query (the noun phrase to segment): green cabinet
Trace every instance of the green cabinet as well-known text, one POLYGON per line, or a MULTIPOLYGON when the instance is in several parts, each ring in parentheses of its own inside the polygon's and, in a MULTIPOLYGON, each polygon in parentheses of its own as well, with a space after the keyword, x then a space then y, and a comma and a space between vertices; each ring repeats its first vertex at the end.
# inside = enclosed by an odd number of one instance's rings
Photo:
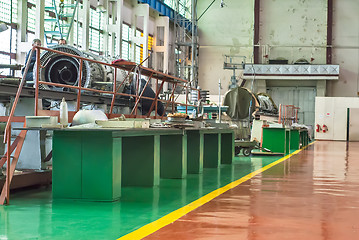
POLYGON ((302 147, 304 147, 308 145, 309 143, 309 137, 308 130, 306 130, 302 129, 301 131, 300 129, 300 141, 302 145, 302 147))
POLYGON ((151 187, 159 185, 160 178, 169 178, 178 179, 185 178, 188 173, 202 173, 203 167, 216 168, 223 164, 231 164, 234 156, 234 148, 233 131, 229 129, 192 129, 188 130, 170 129, 64 129, 54 130, 53 141, 53 199, 82 199, 96 201, 113 201, 119 199, 121 195, 121 188, 129 186, 151 187))
POLYGON ((298 129, 291 129, 290 132, 290 149, 292 150, 296 150, 300 149, 300 134, 298 129))
POLYGON ((54 131, 53 142, 53 198, 82 199, 94 200, 111 201, 118 199, 121 195, 121 150, 122 146, 120 138, 114 139, 111 136, 111 132, 71 131, 54 131))
POLYGON ((189 129, 185 132, 187 132, 187 173, 191 174, 195 174, 202 173, 203 171, 203 166, 204 138, 203 133, 199 132, 201 131, 197 129, 189 129))
POLYGON ((159 185, 159 164, 160 160, 159 155, 159 136, 151 135, 147 135, 143 136, 122 136, 122 184, 124 187, 129 186, 133 186, 150 187, 154 186, 159 185))
POLYGON ((204 168, 216 168, 220 166, 221 154, 221 144, 220 146, 221 140, 221 135, 217 133, 211 132, 204 132, 204 155, 203 164, 204 168))
POLYGON ((216 168, 220 166, 220 164, 231 164, 233 160, 234 154, 234 133, 232 129, 207 129, 205 130, 201 130, 201 132, 204 136, 204 151, 203 164, 204 168, 216 168))
POLYGON ((169 135, 162 135, 160 141, 160 178, 167 178, 176 179, 185 178, 187 174, 187 136, 184 132, 183 134, 169 135))
POLYGON ((290 150, 290 130, 285 128, 263 128, 262 143, 262 147, 270 150, 275 153, 289 154, 290 150))
POLYGON ((234 156, 234 134, 230 132, 228 133, 221 133, 221 164, 232 164, 232 163, 234 156))

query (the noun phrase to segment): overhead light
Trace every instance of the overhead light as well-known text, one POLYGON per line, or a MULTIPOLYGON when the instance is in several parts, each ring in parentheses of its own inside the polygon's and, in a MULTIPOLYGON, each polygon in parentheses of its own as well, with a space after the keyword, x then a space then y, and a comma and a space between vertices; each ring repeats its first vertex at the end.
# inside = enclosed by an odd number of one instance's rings
POLYGON ((106 11, 105 7, 101 4, 100 5, 100 1, 98 1, 98 4, 96 8, 96 12, 101 13, 105 13, 106 11))
POLYGON ((0 22, 0 32, 6 31, 8 28, 7 24, 6 24, 2 22, 0 22))

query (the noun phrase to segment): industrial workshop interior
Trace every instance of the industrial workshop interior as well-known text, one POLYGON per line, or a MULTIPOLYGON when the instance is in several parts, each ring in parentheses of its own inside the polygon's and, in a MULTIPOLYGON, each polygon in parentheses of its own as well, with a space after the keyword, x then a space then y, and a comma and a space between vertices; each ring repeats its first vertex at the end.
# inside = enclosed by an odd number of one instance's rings
POLYGON ((359 239, 359 116, 359 0, 0 0, 0 239, 32 239, 207 240, 286 240, 359 239))

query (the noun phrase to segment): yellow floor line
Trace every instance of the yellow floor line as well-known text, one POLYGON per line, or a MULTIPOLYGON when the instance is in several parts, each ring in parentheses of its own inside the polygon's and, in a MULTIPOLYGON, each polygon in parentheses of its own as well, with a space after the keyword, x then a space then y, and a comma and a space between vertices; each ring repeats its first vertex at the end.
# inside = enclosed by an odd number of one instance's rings
POLYGON ((315 141, 307 146, 288 155, 270 164, 266 165, 266 166, 251 173, 235 181, 230 183, 223 187, 213 191, 212 192, 185 206, 175 211, 168 214, 163 217, 140 228, 118 239, 119 240, 138 240, 143 238, 149 235, 170 224, 192 211, 210 201, 229 190, 252 178, 258 174, 263 172, 268 169, 286 160, 292 156, 298 154, 298 153, 314 143, 315 141))

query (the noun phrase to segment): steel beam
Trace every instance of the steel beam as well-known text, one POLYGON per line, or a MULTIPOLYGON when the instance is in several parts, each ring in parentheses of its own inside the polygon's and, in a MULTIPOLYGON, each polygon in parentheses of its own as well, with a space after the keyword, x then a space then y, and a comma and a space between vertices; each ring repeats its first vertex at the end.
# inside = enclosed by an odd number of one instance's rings
POLYGON ((260 0, 255 0, 254 5, 254 38, 253 42, 254 48, 254 63, 257 64, 259 63, 259 44, 260 36, 259 38, 260 26, 260 0))
POLYGON ((327 5, 327 39, 326 58, 326 63, 328 64, 332 64, 332 48, 333 26, 333 0, 328 0, 327 5))

